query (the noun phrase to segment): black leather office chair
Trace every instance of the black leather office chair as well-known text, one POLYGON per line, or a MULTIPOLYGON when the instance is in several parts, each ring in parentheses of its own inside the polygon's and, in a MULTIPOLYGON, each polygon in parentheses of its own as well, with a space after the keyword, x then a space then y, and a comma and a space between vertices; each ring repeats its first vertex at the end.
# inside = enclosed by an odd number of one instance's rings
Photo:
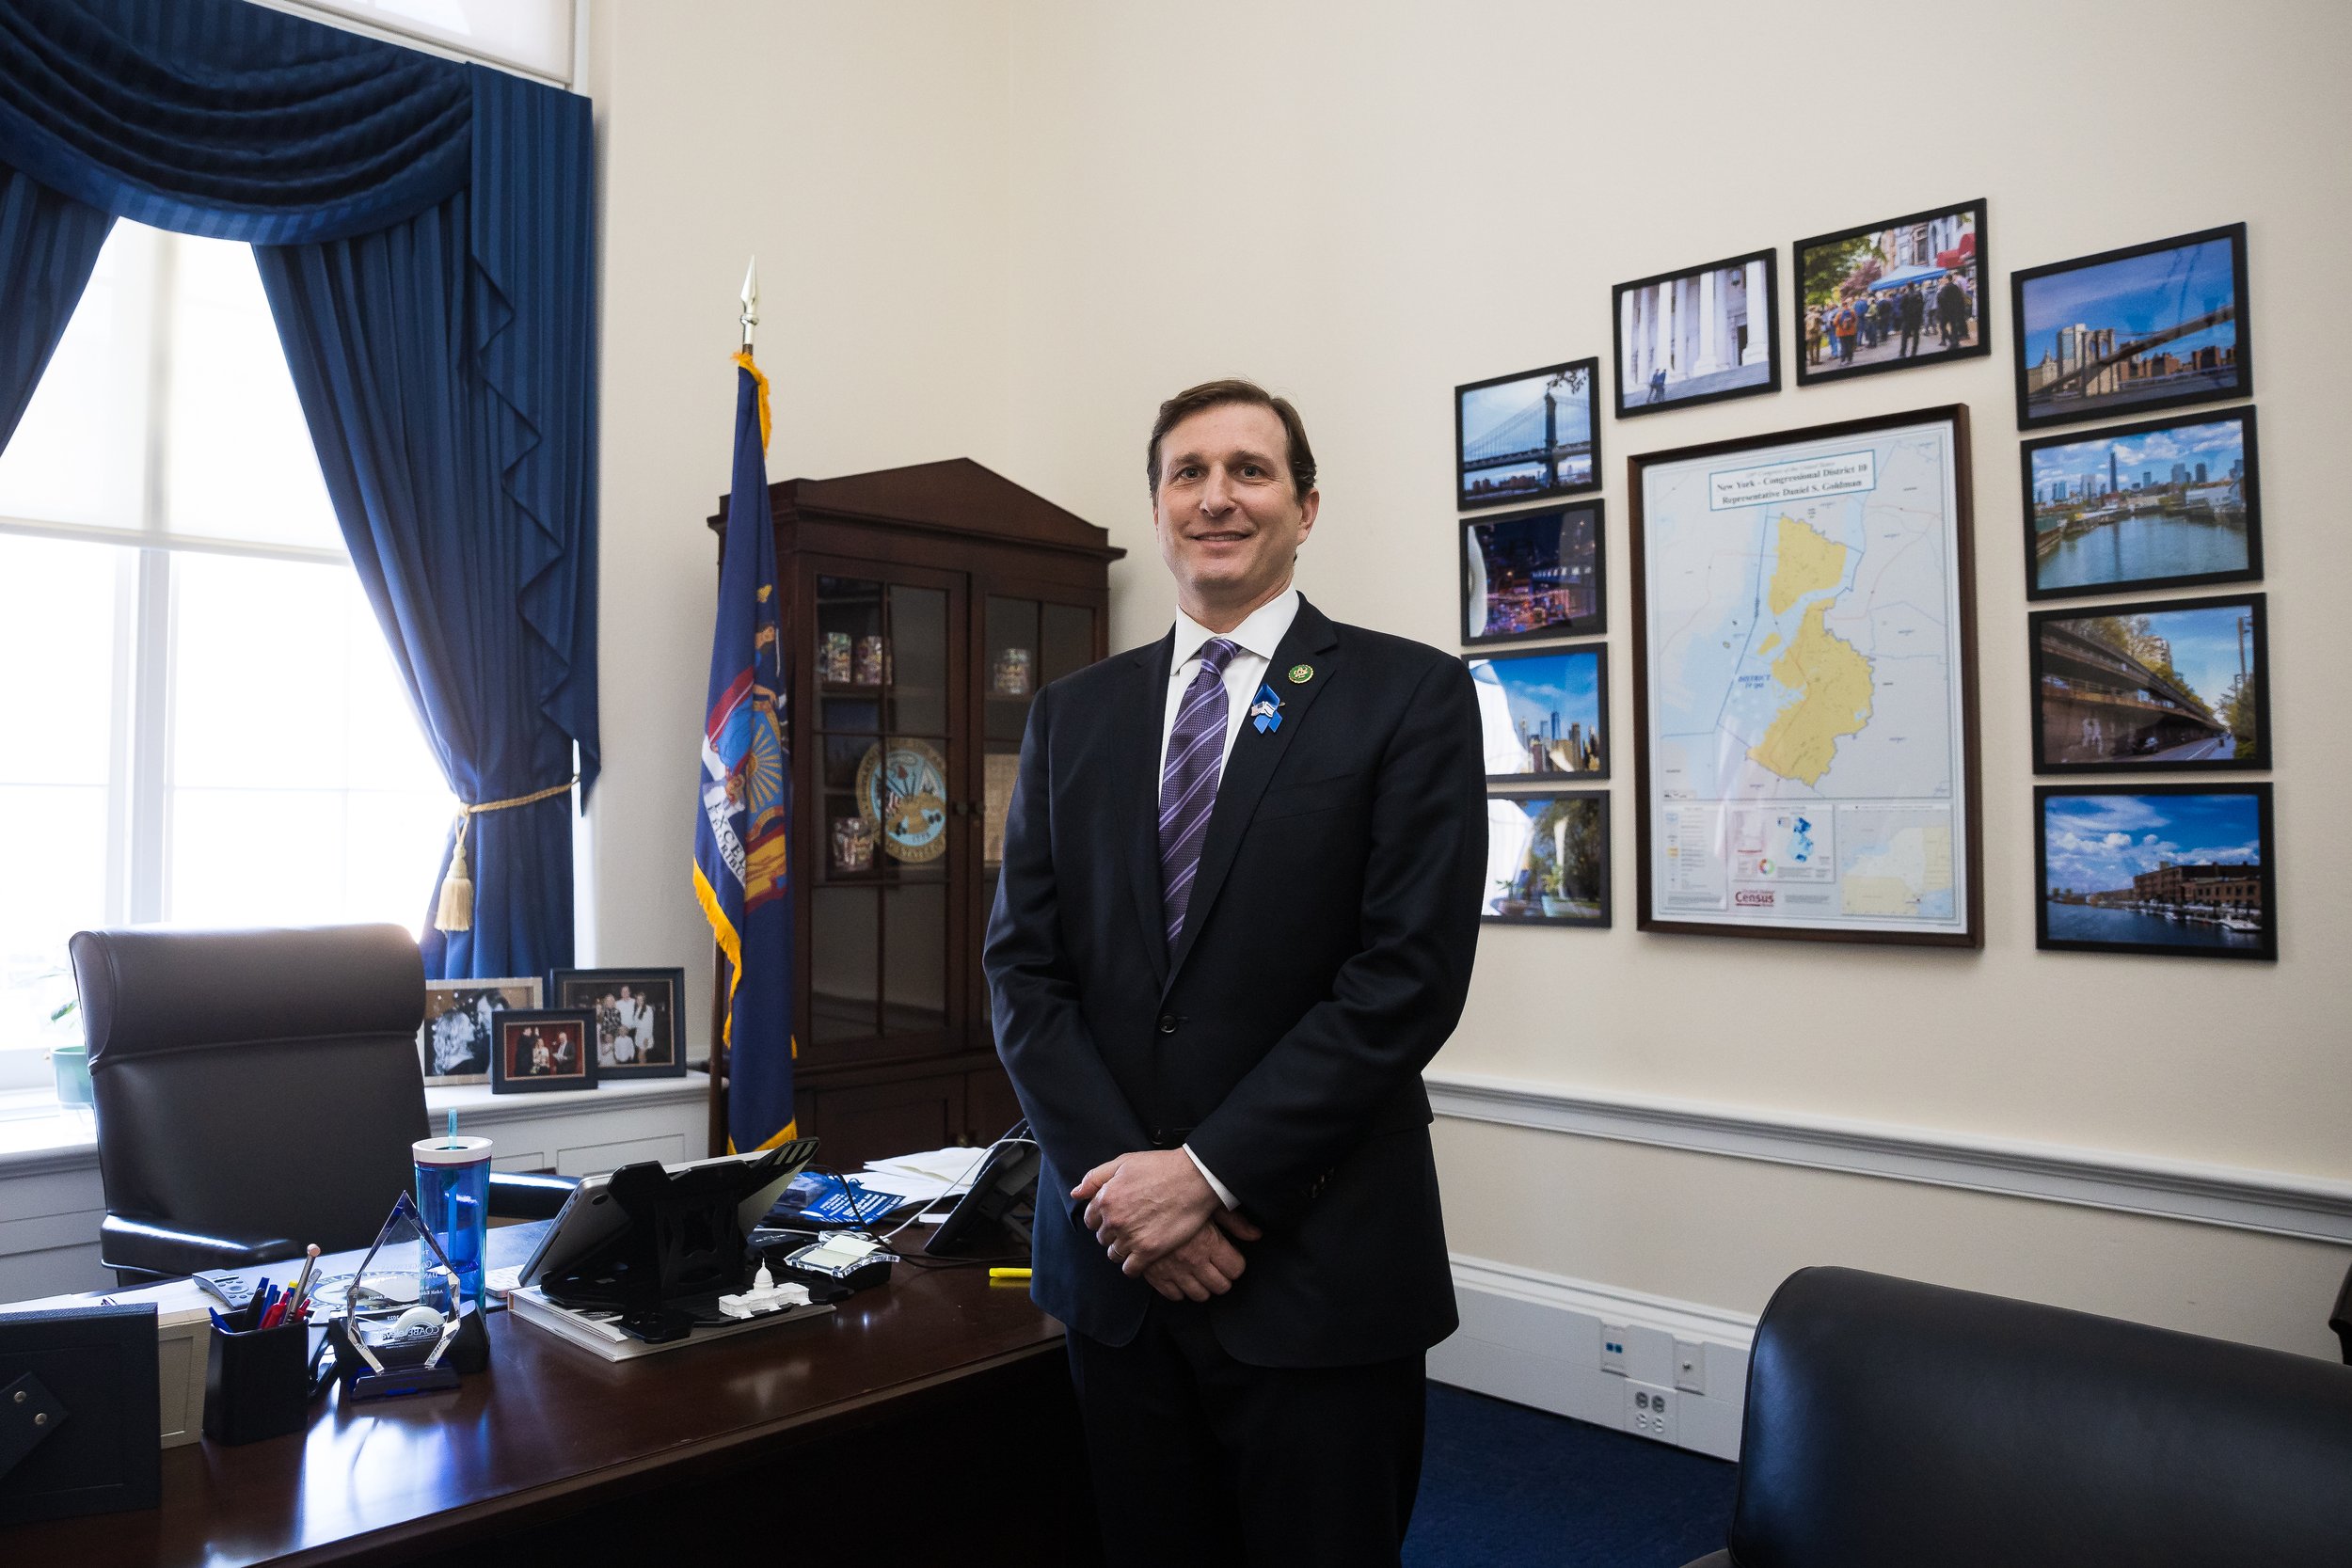
POLYGON ((1789 1276, 1765 1309, 1751 1355, 1739 1478, 1727 1548, 1688 1568, 2337 1568, 2352 1559, 2352 1370, 2327 1361, 2048 1307, 1838 1268, 1811 1268, 1789 1276))
MULTIPOLYGON (((106 1212, 101 1224, 102 1260, 127 1285, 284 1258, 313 1243, 329 1252, 367 1245, 413 1176, 410 1144, 429 1132, 417 1038, 425 1001, 421 954, 409 934, 394 926, 204 931, 149 928, 79 932, 70 944, 88 1050, 106 1212)), ((558 1179, 493 1175, 492 1214, 527 1219, 553 1214, 573 1183, 558 1179)))

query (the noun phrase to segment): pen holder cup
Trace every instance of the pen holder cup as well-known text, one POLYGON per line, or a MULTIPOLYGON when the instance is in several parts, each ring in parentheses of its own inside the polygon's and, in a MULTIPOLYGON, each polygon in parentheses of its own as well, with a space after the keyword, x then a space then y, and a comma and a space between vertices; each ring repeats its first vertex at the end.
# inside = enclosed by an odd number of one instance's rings
POLYGON ((299 1431, 307 1424, 310 1389, 309 1336, 305 1323, 294 1322, 271 1328, 239 1332, 213 1328, 208 1335, 203 1433, 210 1441, 229 1445, 259 1441, 299 1431))

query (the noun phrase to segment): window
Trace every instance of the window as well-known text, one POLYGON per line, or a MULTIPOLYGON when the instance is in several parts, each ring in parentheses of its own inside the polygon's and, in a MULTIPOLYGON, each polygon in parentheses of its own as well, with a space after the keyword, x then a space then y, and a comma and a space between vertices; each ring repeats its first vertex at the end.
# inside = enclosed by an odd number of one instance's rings
POLYGON ((419 931, 454 806, 341 540, 249 248, 117 223, 54 360, 0 461, 0 1093, 45 1086, 49 1048, 80 1041, 66 942, 82 927, 157 922, 213 925, 389 920, 419 931))

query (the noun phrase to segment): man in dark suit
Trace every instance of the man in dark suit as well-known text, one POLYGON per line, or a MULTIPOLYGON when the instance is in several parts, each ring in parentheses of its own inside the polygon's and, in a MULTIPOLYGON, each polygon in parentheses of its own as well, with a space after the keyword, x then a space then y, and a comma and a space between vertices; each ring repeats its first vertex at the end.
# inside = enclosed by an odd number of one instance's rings
POLYGON ((1461 661, 1425 646, 1327 619, 1290 586, 1319 506, 1312 457, 1295 409, 1247 382, 1215 382, 1164 404, 1147 451, 1156 537, 1183 611, 1169 636, 1054 683, 1032 704, 985 953, 1000 1052, 1043 1154, 1034 1245, 1036 1299, 1065 1323, 1106 1543, 1116 1562, 1395 1563, 1418 1484, 1423 1416, 1423 1353, 1456 1325, 1420 1071, 1457 1022, 1471 969, 1486 855, 1483 755, 1473 687, 1461 661))

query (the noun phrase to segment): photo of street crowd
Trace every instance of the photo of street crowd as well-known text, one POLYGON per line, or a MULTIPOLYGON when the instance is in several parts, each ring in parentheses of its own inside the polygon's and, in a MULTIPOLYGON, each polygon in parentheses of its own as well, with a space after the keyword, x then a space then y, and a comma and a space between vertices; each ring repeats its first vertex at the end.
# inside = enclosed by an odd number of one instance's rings
POLYGON ((2270 763, 2265 706, 2266 657, 2265 594, 2106 606, 2094 611, 2053 610, 2031 615, 2035 698, 2035 766, 2041 772, 2113 772, 2159 769, 2196 771, 2267 768, 2270 763))
POLYGON ((1602 501, 1593 501, 1468 522, 1462 525, 1463 641, 1472 645, 1533 638, 1595 635, 1606 631, 1602 501))
POLYGON ((1978 202, 1918 214, 1849 232, 1799 242, 1794 247, 1799 336, 1796 373, 1799 385, 1989 353, 1980 281, 1985 276, 1983 202, 1978 202))
POLYGON ((2086 786, 2040 785, 2036 791, 2041 897, 2038 907, 2038 945, 2043 949, 2265 959, 2279 956, 2271 846, 2271 785, 2259 782, 2229 788, 2154 784, 2128 793, 2086 786))
POLYGON ((2246 230, 2241 224, 2014 273, 2011 280, 2019 429, 2081 420, 2124 410, 2147 409, 2251 395, 2254 388, 2247 332, 2246 230))

